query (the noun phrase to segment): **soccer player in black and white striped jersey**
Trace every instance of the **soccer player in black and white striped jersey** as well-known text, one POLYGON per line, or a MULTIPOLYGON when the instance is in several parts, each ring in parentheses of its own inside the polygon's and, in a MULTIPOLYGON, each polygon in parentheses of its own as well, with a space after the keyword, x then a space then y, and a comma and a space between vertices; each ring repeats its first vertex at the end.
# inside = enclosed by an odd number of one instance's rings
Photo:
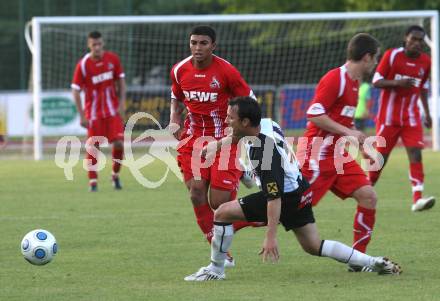
MULTIPOLYGON (((296 161, 290 162, 283 133, 277 123, 267 119, 261 121, 261 111, 257 102, 248 97, 239 97, 230 101, 227 114, 227 123, 232 129, 232 135, 214 143, 218 151, 228 143, 235 142, 245 139, 251 143, 249 154, 253 169, 261 184, 261 191, 231 202, 224 203, 215 211, 214 220, 214 235, 211 246, 211 262, 208 266, 200 268, 197 272, 184 278, 187 281, 225 280, 224 263, 227 251, 230 247, 234 233, 232 223, 236 221, 244 221, 267 222, 267 227, 266 235, 260 253, 265 261, 277 262, 280 256, 277 239, 277 227, 280 222, 286 230, 292 230, 304 251, 312 255, 332 258, 340 262, 364 267, 380 274, 397 275, 401 273, 400 266, 384 257, 373 257, 358 251, 340 242, 320 239, 311 206, 312 193, 307 182, 303 177, 296 161)), ((211 155, 206 151, 216 148, 209 146, 204 149, 202 153, 205 157, 211 155)))

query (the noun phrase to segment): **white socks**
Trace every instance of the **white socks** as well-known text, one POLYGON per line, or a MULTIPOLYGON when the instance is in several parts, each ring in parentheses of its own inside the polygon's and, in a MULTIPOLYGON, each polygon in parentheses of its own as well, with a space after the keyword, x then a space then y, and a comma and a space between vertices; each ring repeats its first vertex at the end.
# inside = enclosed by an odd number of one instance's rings
POLYGON ((211 263, 208 267, 218 273, 224 273, 224 262, 226 258, 228 251, 231 245, 234 232, 232 224, 226 223, 214 222, 214 233, 213 238, 211 242, 211 263))
POLYGON ((344 244, 337 241, 327 240, 323 240, 321 244, 320 256, 332 258, 340 262, 345 263, 352 265, 359 266, 369 266, 373 264, 374 258, 366 254, 360 252, 344 244))

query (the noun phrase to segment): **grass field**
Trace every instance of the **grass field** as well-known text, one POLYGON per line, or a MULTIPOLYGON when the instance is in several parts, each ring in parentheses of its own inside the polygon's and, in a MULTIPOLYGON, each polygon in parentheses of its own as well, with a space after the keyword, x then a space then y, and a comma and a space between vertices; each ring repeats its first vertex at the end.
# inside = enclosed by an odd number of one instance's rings
MULTIPOLYGON (((0 160, 0 300, 210 300, 440 300, 440 240, 437 232, 440 227, 440 207, 435 207, 430 211, 415 214, 410 211, 411 200, 406 153, 397 149, 392 155, 389 163, 377 187, 379 199, 377 221, 369 251, 372 255, 387 255, 402 265, 404 272, 400 277, 389 277, 366 273, 348 273, 345 266, 329 259, 312 257, 303 253, 290 232, 279 229, 281 260, 278 264, 263 264, 257 254, 264 237, 264 229, 244 229, 236 235, 232 247, 237 263, 235 268, 227 271, 227 280, 223 282, 185 283, 182 278, 208 263, 209 249, 196 225, 189 199, 182 183, 171 173, 164 185, 157 189, 147 189, 138 184, 127 169, 122 172, 124 191, 114 192, 109 182, 110 167, 101 172, 100 191, 94 194, 88 193, 86 174, 80 165, 76 168, 74 181, 65 180, 63 172, 50 160, 38 162, 18 160, 0 160), (34 228, 43 228, 52 232, 58 240, 59 252, 52 263, 41 267, 31 265, 22 258, 19 245, 23 235, 34 228)), ((352 239, 352 222, 355 204, 352 200, 341 202, 329 193, 314 212, 323 238, 338 240, 350 244, 352 239)), ((424 154, 426 180, 425 192, 440 197, 440 154, 426 150, 424 154)), ((151 179, 160 177, 165 167, 158 161, 144 168, 144 174, 151 179)), ((248 192, 243 187, 241 194, 248 192)))

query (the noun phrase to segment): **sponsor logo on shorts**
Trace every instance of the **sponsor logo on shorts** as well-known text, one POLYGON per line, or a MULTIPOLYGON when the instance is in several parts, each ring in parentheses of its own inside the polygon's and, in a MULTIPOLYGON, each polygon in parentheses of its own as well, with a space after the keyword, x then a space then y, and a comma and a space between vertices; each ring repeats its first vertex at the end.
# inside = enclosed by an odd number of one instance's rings
POLYGON ((228 184, 232 184, 232 181, 227 180, 223 180, 223 183, 228 184))
POLYGON ((278 193, 279 192, 276 182, 270 182, 272 183, 267 183, 267 190, 270 195, 276 196, 278 193))
POLYGON ((305 193, 301 198, 298 208, 304 208, 307 204, 311 204, 312 202, 312 196, 313 192, 311 190, 309 193, 305 193))

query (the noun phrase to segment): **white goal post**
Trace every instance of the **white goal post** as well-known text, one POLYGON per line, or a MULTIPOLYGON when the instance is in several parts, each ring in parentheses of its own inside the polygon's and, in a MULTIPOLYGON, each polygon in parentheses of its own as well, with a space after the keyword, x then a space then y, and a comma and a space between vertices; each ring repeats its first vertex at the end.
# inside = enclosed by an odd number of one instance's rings
MULTIPOLYGON (((431 83, 431 113, 433 118, 432 143, 434 151, 440 150, 439 114, 439 30, 438 11, 424 11, 353 12, 331 13, 256 14, 236 15, 139 16, 42 17, 35 17, 27 24, 25 34, 28 45, 32 53, 32 71, 34 159, 39 160, 43 158, 42 127, 42 95, 45 90, 68 90, 73 70, 72 66, 85 52, 85 36, 93 28, 104 32, 104 37, 107 41, 105 33, 113 39, 113 43, 107 49, 114 50, 119 54, 128 73, 146 63, 138 58, 145 51, 149 52, 153 49, 157 52, 156 56, 147 56, 147 60, 160 61, 162 65, 169 65, 185 57, 189 53, 187 39, 188 27, 200 24, 210 24, 219 31, 219 45, 227 45, 219 55, 231 61, 241 72, 251 85, 271 85, 277 89, 282 86, 313 85, 319 77, 332 67, 338 66, 345 55, 345 46, 349 36, 362 31, 371 33, 387 46, 394 47, 399 45, 390 45, 392 36, 394 44, 401 40, 406 27, 415 23, 425 27, 428 34, 427 42, 432 60, 431 83), (184 52, 179 52, 172 47, 169 40, 163 45, 161 38, 168 34, 172 40, 181 39, 184 43, 177 46, 184 52), (323 60, 327 55, 332 57, 332 62, 325 65, 323 60), (272 70, 268 73, 271 65, 278 67, 279 72, 272 70), (149 48, 148 43, 157 44, 156 48, 149 48), (187 35, 179 33, 180 38, 176 34, 183 29, 187 35), (298 77, 295 73, 301 73, 303 77, 298 77), (314 56, 307 57, 312 51, 314 56), (58 53, 52 52, 54 47, 58 53), (290 52, 294 48, 296 52, 290 52)), ((278 91, 274 94, 278 100, 291 90, 278 91)), ((133 76, 130 82, 134 83, 138 80, 133 76)), ((168 85, 166 77, 163 84, 168 85)), ((143 81, 140 86, 148 84, 143 81)))

